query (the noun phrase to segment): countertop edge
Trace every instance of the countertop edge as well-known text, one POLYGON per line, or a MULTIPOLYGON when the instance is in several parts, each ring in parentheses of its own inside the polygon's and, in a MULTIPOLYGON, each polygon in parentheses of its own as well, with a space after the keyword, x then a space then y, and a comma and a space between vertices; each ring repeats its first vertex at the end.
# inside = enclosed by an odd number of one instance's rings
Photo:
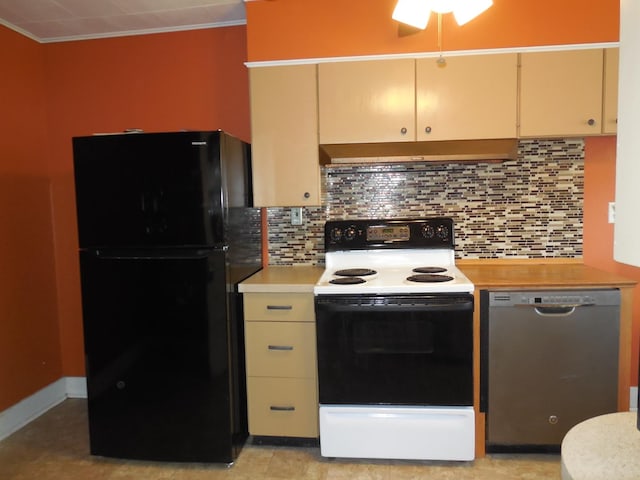
POLYGON ((238 289, 240 293, 313 293, 314 284, 272 284, 268 283, 256 284, 244 284, 241 283, 238 289))

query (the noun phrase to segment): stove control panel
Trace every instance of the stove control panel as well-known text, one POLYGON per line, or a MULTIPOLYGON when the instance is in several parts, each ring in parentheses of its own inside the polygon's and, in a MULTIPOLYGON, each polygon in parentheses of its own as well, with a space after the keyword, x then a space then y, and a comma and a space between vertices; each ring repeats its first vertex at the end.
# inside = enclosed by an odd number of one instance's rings
POLYGON ((406 241, 410 240, 410 229, 408 225, 400 224, 391 226, 379 225, 375 225, 367 227, 366 234, 366 240, 370 242, 400 241, 406 241))
POLYGON ((453 219, 446 217, 431 217, 427 218, 405 219, 373 219, 328 221, 325 225, 325 251, 391 248, 454 248, 454 242, 453 219))

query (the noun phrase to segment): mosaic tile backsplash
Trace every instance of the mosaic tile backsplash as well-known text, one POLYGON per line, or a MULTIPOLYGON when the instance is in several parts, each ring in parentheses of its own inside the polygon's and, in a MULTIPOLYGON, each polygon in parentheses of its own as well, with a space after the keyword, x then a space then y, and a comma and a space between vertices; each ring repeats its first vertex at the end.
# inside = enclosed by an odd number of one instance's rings
POLYGON ((290 208, 268 208, 269 265, 322 265, 324 261, 323 228, 326 221, 331 219, 448 216, 455 220, 456 258, 505 258, 582 257, 584 178, 584 143, 582 139, 553 139, 549 140, 523 140, 519 142, 517 160, 500 163, 420 163, 330 166, 322 170, 322 207, 303 208, 304 225, 298 227, 290 225, 290 208))

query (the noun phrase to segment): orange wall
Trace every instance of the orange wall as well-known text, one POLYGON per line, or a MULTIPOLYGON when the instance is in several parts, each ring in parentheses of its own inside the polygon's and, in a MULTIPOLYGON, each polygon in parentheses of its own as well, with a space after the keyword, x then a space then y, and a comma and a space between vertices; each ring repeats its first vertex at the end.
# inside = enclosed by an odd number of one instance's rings
MULTIPOLYGON (((436 22, 434 14, 426 30, 410 35, 399 35, 399 24, 390 19, 396 0, 276 0, 247 2, 248 54, 249 61, 418 52, 438 51, 436 22)), ((614 42, 619 40, 619 0, 607 0, 588 2, 581 0, 494 0, 494 5, 480 16, 460 28, 449 14, 443 16, 443 50, 455 50, 607 42, 614 42)))
MULTIPOLYGON (((147 131, 222 128, 246 140, 250 139, 247 73, 243 61, 426 51, 436 50, 435 28, 409 36, 398 36, 398 25, 389 19, 395 0, 279 0, 247 2, 248 26, 41 45, 0 26, 0 67, 0 103, 4 111, 0 119, 0 306, 0 411, 61 376, 84 375, 71 142, 72 136, 137 127, 147 131)), ((598 2, 535 0, 495 0, 492 9, 464 27, 456 27, 446 15, 444 27, 444 50, 618 41, 618 0, 598 2)), ((604 205, 613 198, 614 144, 612 139, 588 139, 585 181, 585 263, 640 279, 639 270, 614 263, 610 246, 612 230, 601 215, 604 205)), ((632 384, 636 383, 638 366, 634 366, 632 384)), ((639 352, 634 344, 634 359, 639 352)))
POLYGON ((185 129, 223 129, 245 140, 250 140, 248 87, 245 26, 49 44, 43 45, 46 62, 47 94, 49 111, 48 128, 51 140, 49 155, 52 186, 52 200, 55 223, 55 242, 63 373, 68 376, 84 375, 77 234, 72 166, 72 137, 100 132, 122 131, 127 128, 140 128, 146 131, 163 131, 185 129))
MULTIPOLYGON (((633 267, 616 262, 613 258, 613 224, 608 224, 608 203, 615 200, 615 179, 616 137, 595 137, 585 139, 585 189, 584 212, 584 262, 589 265, 633 279, 640 282, 640 268, 633 267)), ((631 385, 638 385, 638 371, 640 324, 640 285, 635 288, 634 295, 633 316, 631 385)))
POLYGON ((47 161, 46 102, 43 50, 39 44, 0 25, 0 103, 2 110, 0 117, 0 411, 59 378, 62 374, 57 316, 52 222, 50 200, 50 184, 47 161))

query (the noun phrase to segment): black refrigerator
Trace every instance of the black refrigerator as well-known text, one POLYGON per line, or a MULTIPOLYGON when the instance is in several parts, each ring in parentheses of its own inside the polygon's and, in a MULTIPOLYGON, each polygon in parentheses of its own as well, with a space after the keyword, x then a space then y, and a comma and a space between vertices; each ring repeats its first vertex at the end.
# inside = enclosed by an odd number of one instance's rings
POLYGON ((73 137, 74 169, 78 225, 84 342, 87 380, 90 451, 95 455, 118 458, 180 462, 234 462, 248 435, 247 423, 242 306, 237 284, 261 268, 261 219, 259 209, 252 208, 250 145, 220 131, 203 132, 138 133, 73 137))

